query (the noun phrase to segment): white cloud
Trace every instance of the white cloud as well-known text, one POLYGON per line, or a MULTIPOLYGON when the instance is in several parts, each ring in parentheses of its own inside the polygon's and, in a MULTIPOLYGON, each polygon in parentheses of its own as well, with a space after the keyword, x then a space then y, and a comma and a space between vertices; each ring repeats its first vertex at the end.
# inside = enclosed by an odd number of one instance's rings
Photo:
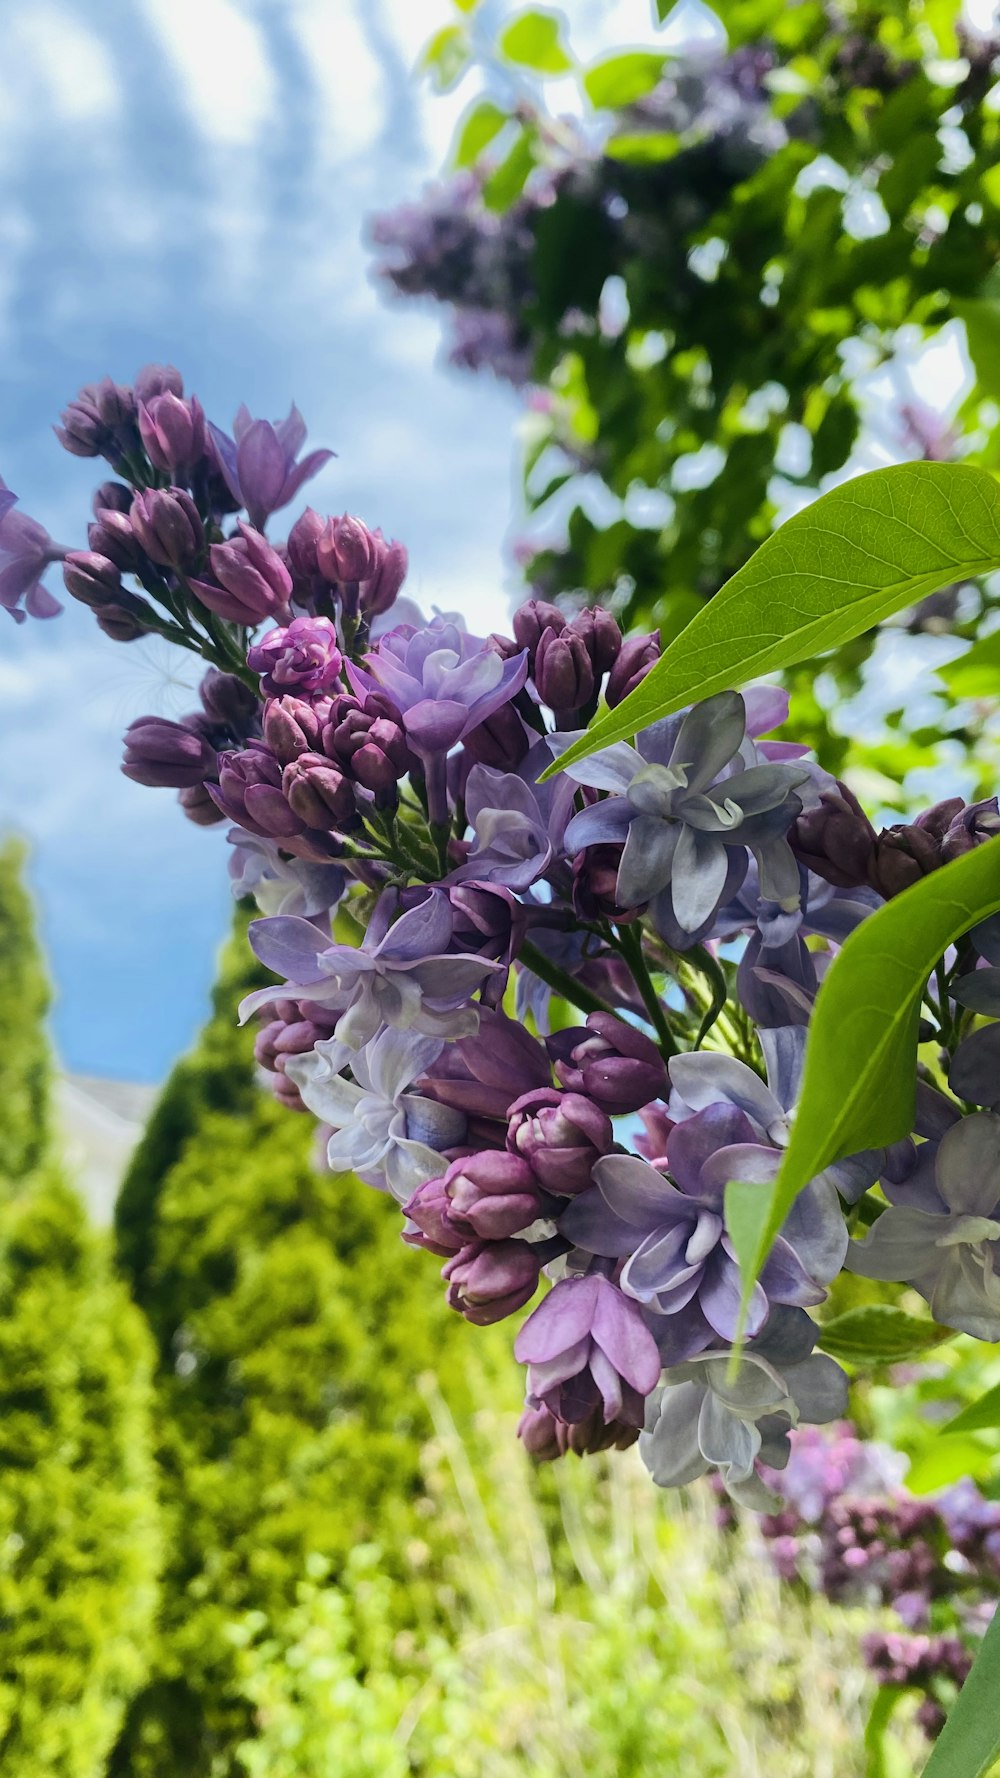
MULTIPOLYGON (((103 123, 119 114, 121 97, 115 63, 105 43, 66 8, 40 0, 34 0, 30 8, 15 8, 5 22, 4 56, 7 67, 15 72, 15 85, 21 88, 34 83, 43 92, 42 112, 54 112, 59 124, 103 123)), ((45 117, 46 127, 51 127, 52 117, 45 117)))
POLYGON ((289 10, 292 25, 311 68, 314 105, 317 100, 320 123, 317 144, 319 166, 313 165, 314 176, 332 163, 365 155, 377 140, 385 118, 384 75, 367 42, 355 8, 341 0, 292 0, 289 10))
POLYGON ((182 83, 182 96, 195 125, 205 138, 222 146, 246 148, 255 142, 273 114, 276 103, 275 82, 262 34, 245 9, 229 0, 140 0, 137 9, 158 36, 182 83))

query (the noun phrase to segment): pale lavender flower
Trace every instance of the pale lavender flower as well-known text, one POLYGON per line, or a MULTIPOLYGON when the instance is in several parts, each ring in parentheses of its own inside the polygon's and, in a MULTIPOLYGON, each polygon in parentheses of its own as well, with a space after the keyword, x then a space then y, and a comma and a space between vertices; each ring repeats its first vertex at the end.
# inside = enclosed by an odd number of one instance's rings
POLYGON ((606 1278, 594 1272, 586 1276, 567 1277, 556 1284, 524 1324, 515 1341, 515 1356, 528 1366, 527 1402, 533 1408, 547 1407, 561 1422, 572 1424, 585 1419, 599 1406, 606 1424, 618 1420, 641 1426, 644 1400, 654 1388, 661 1370, 658 1352, 637 1304, 626 1297, 606 1278))
POLYGON ((453 915, 445 892, 432 888, 423 901, 388 924, 399 899, 387 891, 376 907, 361 947, 331 943, 307 920, 281 916, 252 923, 249 932, 252 949, 265 966, 288 977, 286 987, 259 990, 242 1001, 241 1018, 277 997, 302 998, 333 1007, 339 1014, 335 1037, 354 1051, 364 1046, 383 1025, 449 1040, 469 1035, 478 1028, 479 1011, 470 998, 498 966, 478 956, 447 954, 453 931, 453 915))
POLYGON ((0 605, 20 624, 28 615, 40 619, 52 618, 61 612, 62 606, 42 583, 42 577, 52 564, 63 559, 65 552, 54 545, 49 534, 41 524, 24 513, 15 511, 17 498, 0 478, 0 605))
POLYGON ((234 849, 228 863, 231 891, 237 901, 252 895, 263 915, 301 916, 309 920, 327 913, 340 901, 347 887, 347 875, 341 865, 320 863, 285 854, 275 840, 253 834, 239 827, 232 827, 225 837, 234 849))
POLYGON ((275 423, 253 418, 244 404, 240 406, 234 422, 234 437, 230 438, 210 422, 208 428, 216 462, 232 495, 247 511, 254 526, 262 530, 270 515, 290 502, 307 480, 311 479, 335 454, 326 449, 313 451, 300 462, 295 462, 306 437, 306 427, 301 415, 293 403, 286 420, 275 423))
POLYGON ((459 882, 467 878, 502 885, 521 893, 542 877, 562 854, 566 826, 572 812, 574 786, 565 773, 540 785, 535 780, 551 758, 545 740, 530 749, 517 773, 505 773, 477 763, 468 776, 465 799, 467 816, 476 838, 466 862, 450 875, 449 881, 459 882))

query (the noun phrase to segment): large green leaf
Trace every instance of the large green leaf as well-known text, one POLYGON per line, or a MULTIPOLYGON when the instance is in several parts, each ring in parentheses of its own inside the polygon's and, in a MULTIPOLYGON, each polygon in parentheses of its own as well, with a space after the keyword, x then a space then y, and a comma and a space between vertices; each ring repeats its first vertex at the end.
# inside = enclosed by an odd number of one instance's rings
POLYGON ((573 63, 562 43, 562 21, 559 15, 540 8, 533 8, 516 17, 501 34, 499 44, 502 53, 509 61, 542 74, 558 74, 571 71, 573 63))
POLYGON ((824 495, 780 527, 667 648, 651 672, 618 708, 598 716, 585 733, 549 770, 554 771, 602 747, 631 736, 654 721, 716 691, 731 688, 837 646, 868 630, 901 608, 954 581, 976 577, 1000 567, 1000 487, 990 474, 970 466, 920 462, 878 470, 858 477, 824 495))
POLYGON ((997 1384, 947 1422, 942 1431, 948 1434, 964 1433, 990 1429, 1000 1429, 1000 1384, 997 1384))
POLYGON ((583 77, 583 84, 588 97, 596 108, 617 108, 630 105, 651 91, 661 78, 664 67, 664 55, 640 50, 603 58, 590 66, 583 77))
POLYGON ((920 1005, 927 978, 946 949, 980 920, 1000 910, 1000 841, 992 840, 937 870, 876 911, 850 936, 822 982, 809 1030, 802 1091, 781 1171, 771 1187, 739 1182, 726 1187, 726 1216, 748 1292, 794 1200, 806 1183, 834 1162, 864 1148, 884 1146, 909 1134, 914 1123, 916 1062, 920 1005))
POLYGON ((817 1341, 819 1347, 836 1358, 862 1365, 894 1363, 917 1358, 954 1336, 954 1331, 925 1318, 918 1318, 893 1305, 883 1304, 864 1304, 849 1310, 822 1324, 817 1341))
POLYGON ((1000 304, 994 301, 970 298, 955 301, 952 306, 955 313, 965 324, 969 352, 981 392, 994 398, 1000 397, 1000 304))
POLYGON ((934 670, 956 697, 1000 697, 1000 631, 995 631, 975 642, 962 656, 934 670))
POLYGON ((453 160, 456 167, 464 169, 474 165, 481 153, 495 139, 511 120, 509 114, 487 98, 477 102, 467 113, 462 121, 453 153, 453 160))
POLYGON ((924 1769, 923 1778, 984 1778, 1000 1754, 1000 1618, 999 1611, 993 1618, 973 1666, 924 1769))

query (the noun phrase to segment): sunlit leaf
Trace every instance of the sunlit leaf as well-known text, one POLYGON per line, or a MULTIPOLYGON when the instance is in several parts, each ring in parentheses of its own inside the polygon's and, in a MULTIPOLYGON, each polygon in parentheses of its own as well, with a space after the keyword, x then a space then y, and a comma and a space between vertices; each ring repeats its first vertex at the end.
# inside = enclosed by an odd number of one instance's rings
POLYGON ((1000 1693, 1000 1613, 993 1618, 972 1668, 943 1728, 924 1769, 923 1778, 984 1778, 1000 1752, 1000 1711, 996 1706, 1000 1693))
POLYGON ((822 1349, 837 1359, 859 1364, 893 1363, 918 1357, 954 1336, 954 1330, 914 1316, 895 1306, 886 1304, 865 1304, 849 1310, 822 1325, 817 1342, 822 1349))
POLYGON ((922 462, 873 471, 834 489, 788 520, 723 587, 667 649, 643 681, 617 709, 599 715, 549 773, 636 732, 689 703, 838 646, 942 586, 989 572, 1000 566, 1000 488, 992 476, 971 466, 922 462))
POLYGON ((965 1433, 995 1428, 1000 1429, 1000 1384, 997 1384, 947 1422, 942 1431, 947 1434, 965 1433))
POLYGON ((536 165, 536 137, 533 130, 522 129, 505 158, 490 175, 483 188, 483 197, 487 207, 498 212, 503 212, 521 195, 527 180, 536 165))
POLYGON ((452 159, 457 168, 466 168, 472 166, 484 150, 500 133, 510 120, 509 114, 489 100, 481 100, 474 105, 464 118, 460 127, 452 159))
POLYGON ((506 60, 542 74, 558 74, 571 71, 573 63, 562 43, 562 21, 558 14, 546 10, 533 8, 516 17, 500 35, 499 46, 506 60))
POLYGON ((597 108, 617 108, 630 105, 650 92, 657 84, 663 72, 664 58, 662 54, 637 51, 604 58, 592 65, 584 74, 583 85, 592 104, 597 108))
POLYGON ((681 146, 680 139, 675 133, 657 131, 621 132, 609 138, 604 147, 605 154, 610 158, 630 164, 651 164, 673 158, 681 146))
POLYGON ((932 873, 876 911, 851 934, 824 977, 809 1026, 802 1091, 782 1167, 773 1185, 763 1191, 759 1184, 731 1183, 726 1192, 726 1218, 739 1257, 745 1291, 749 1291, 795 1198, 806 1183, 836 1161, 865 1148, 877 1148, 905 1137, 913 1129, 920 1003, 929 975, 946 949, 975 924, 1000 909, 1000 841, 989 841, 932 873))
POLYGON ((935 669, 937 675, 956 697, 1000 697, 1000 632, 994 632, 977 641, 960 657, 935 669))
POLYGON ((452 24, 444 27, 434 34, 423 50, 419 65, 428 75, 437 91, 445 93, 460 80, 468 68, 472 49, 465 29, 460 24, 452 24))

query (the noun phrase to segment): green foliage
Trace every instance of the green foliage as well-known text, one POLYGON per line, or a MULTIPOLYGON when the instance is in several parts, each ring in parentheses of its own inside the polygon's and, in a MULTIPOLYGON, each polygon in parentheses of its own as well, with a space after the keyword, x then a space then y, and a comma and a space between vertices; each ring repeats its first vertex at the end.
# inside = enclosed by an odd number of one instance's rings
POLYGON ((768 1188, 737 1182, 726 1187, 726 1218, 749 1291, 799 1190, 831 1163, 866 1148, 883 1146, 906 1136, 913 1129, 920 1006, 928 978, 945 951, 981 920, 1000 910, 1000 849, 991 841, 944 866, 878 909, 849 937, 823 979, 810 1025, 803 1084, 790 1139, 777 1180, 768 1188))
POLYGON ((591 104, 597 108, 618 108, 632 104, 654 88, 664 71, 664 56, 647 52, 629 52, 603 58, 591 65, 583 75, 583 85, 591 104))
POLYGON ((905 1310, 889 1304, 872 1303, 851 1309, 823 1323, 817 1344, 836 1359, 868 1366, 899 1362, 918 1358, 954 1337, 954 1330, 909 1314, 905 1310))
POLYGON ((0 1211, 0 1767, 12 1778, 95 1778, 119 1730, 126 1705, 145 1677, 151 1648, 159 1543, 149 1432, 150 1354, 148 1336, 124 1289, 111 1277, 105 1247, 89 1230, 75 1194, 53 1179, 37 1178, 0 1211))
POLYGON ((29 896, 21 881, 25 848, 10 839, 0 847, 0 1196, 19 1185, 42 1160, 48 1137, 49 1053, 43 1024, 49 1001, 48 985, 36 942, 29 896))
POLYGON ((574 63, 563 46, 560 15, 541 8, 531 7, 518 15, 500 34, 499 47, 504 57, 516 65, 547 75, 564 74, 572 69, 574 63))
MULTIPOLYGON (((239 929, 226 962, 212 1020, 192 1057, 178 1066, 127 1183, 120 1224, 123 1257, 161 1353, 157 1384, 161 1494, 169 1545, 154 1678, 136 1701, 110 1769, 113 1778, 223 1778, 235 1770, 235 1748, 252 1734, 255 1705, 242 1683, 230 1625, 250 1611, 277 1625, 292 1607, 310 1556, 321 1558, 336 1579, 357 1543, 380 1542, 399 1629, 436 1621, 435 1529, 420 1475, 420 1448, 429 1428, 416 1380, 423 1371, 438 1368, 456 1413, 468 1415, 481 1380, 470 1367, 498 1348, 444 1307, 436 1264, 401 1244, 397 1206, 357 1182, 315 1171, 313 1122, 282 1109, 253 1083, 252 1030, 235 1030, 235 1002, 245 988, 244 935, 239 929)), ((515 1386, 505 1342, 505 1377, 515 1386)))
POLYGON ((977 1657, 925 1768, 924 1778, 984 1778, 1000 1755, 1000 1718, 996 1706, 1000 1675, 1000 1616, 998 1612, 990 1624, 977 1657))
POLYGON ((874 471, 828 493, 786 523, 670 644, 649 673, 618 708, 594 719, 583 736, 550 769, 550 773, 602 747, 628 737, 691 702, 848 642, 896 611, 948 583, 1000 568, 1000 491, 992 475, 959 465, 919 463, 874 471))
POLYGON ((483 152, 507 125, 509 120, 505 112, 489 100, 483 100, 476 103, 465 116, 460 128, 453 156, 456 167, 466 168, 474 164, 483 152))

